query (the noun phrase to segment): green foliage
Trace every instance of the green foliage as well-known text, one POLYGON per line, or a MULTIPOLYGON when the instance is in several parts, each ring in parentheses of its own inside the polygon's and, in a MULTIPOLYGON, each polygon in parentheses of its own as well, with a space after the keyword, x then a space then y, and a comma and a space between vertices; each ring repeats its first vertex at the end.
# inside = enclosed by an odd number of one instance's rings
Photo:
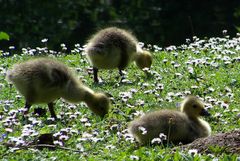
POLYGON ((9 40, 10 38, 8 34, 4 32, 0 32, 0 40, 9 40))
POLYGON ((137 143, 129 138, 126 131, 128 123, 135 118, 137 118, 141 112, 146 112, 158 109, 177 109, 176 104, 180 102, 186 93, 191 93, 204 99, 207 104, 212 117, 206 119, 212 128, 213 134, 230 131, 239 127, 240 123, 239 116, 239 101, 240 93, 238 89, 240 86, 240 78, 239 71, 240 67, 239 58, 239 40, 236 38, 231 39, 225 38, 214 38, 204 41, 197 39, 190 44, 177 47, 172 46, 163 50, 158 50, 156 46, 150 48, 156 50, 152 52, 154 59, 153 65, 149 71, 152 77, 148 77, 132 63, 126 70, 126 80, 121 84, 116 78, 118 75, 117 70, 100 70, 99 75, 105 82, 99 86, 93 83, 92 75, 89 71, 90 66, 85 57, 81 53, 62 53, 55 56, 49 52, 45 55, 61 60, 75 71, 77 76, 81 78, 84 84, 96 91, 103 91, 109 93, 113 96, 112 103, 112 107, 108 115, 102 120, 95 115, 82 103, 73 106, 60 100, 56 101, 55 109, 57 114, 62 116, 60 122, 53 124, 48 121, 49 111, 45 117, 37 117, 32 114, 33 109, 39 106, 47 108, 45 105, 34 105, 30 111, 30 116, 31 120, 29 124, 23 123, 22 118, 22 112, 18 111, 24 104, 24 98, 20 97, 15 88, 9 85, 5 79, 6 71, 11 68, 13 64, 36 57, 41 49, 36 49, 35 55, 30 52, 29 48, 27 52, 16 54, 10 57, 4 51, 0 59, 0 144, 0 157, 4 160, 84 160, 92 161, 99 160, 146 160, 181 161, 190 160, 197 161, 204 160, 208 161, 213 160, 237 160, 238 154, 228 154, 224 153, 224 149, 214 147, 211 154, 192 154, 179 148, 173 151, 174 145, 166 147, 162 146, 137 146, 137 143), (69 150, 58 148, 56 150, 29 148, 25 148, 15 149, 11 147, 6 148, 6 143, 11 142, 11 139, 21 139, 28 143, 37 138, 37 136, 43 133, 51 133, 58 134, 59 132, 68 136, 68 140, 62 140, 64 147, 71 148, 69 150), (162 85, 162 90, 158 87, 162 85))
POLYGON ((225 153, 224 152, 226 148, 226 147, 212 146, 210 146, 209 149, 212 153, 219 154, 225 153))

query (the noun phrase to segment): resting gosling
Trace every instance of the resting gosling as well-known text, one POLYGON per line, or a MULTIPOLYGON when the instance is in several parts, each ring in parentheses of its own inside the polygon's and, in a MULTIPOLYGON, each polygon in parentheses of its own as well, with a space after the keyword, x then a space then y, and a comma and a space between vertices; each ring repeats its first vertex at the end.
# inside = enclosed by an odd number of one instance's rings
POLYGON ((181 107, 181 111, 167 110, 161 110, 149 113, 133 121, 129 125, 129 132, 135 137, 137 141, 143 144, 151 143, 152 139, 159 138, 161 132, 166 135, 169 142, 176 143, 188 143, 193 141, 198 138, 205 137, 209 136, 211 133, 211 129, 208 123, 200 118, 200 116, 209 116, 210 114, 205 110, 202 102, 197 98, 193 96, 188 96, 182 103, 181 107), (143 129, 145 132, 144 134, 143 129))
POLYGON ((137 66, 141 69, 146 68, 150 68, 152 62, 152 58, 151 54, 147 51, 141 49, 136 38, 129 32, 125 30, 115 27, 109 27, 101 30, 92 37, 88 42, 85 49, 87 56, 88 60, 93 67, 94 78, 94 82, 98 82, 98 69, 111 69, 118 68, 120 76, 123 76, 122 69, 126 68, 130 62, 135 61, 137 66))
POLYGON ((20 93, 24 96, 26 101, 25 108, 27 108, 26 115, 30 107, 34 104, 47 103, 52 118, 58 119, 54 111, 53 101, 61 97, 67 101, 73 103, 84 101, 93 112, 98 115, 102 117, 107 113, 110 106, 110 102, 108 98, 105 94, 93 92, 91 89, 83 85, 80 81, 75 78, 68 67, 62 63, 58 61, 52 59, 46 58, 39 58, 31 60, 18 64, 14 65, 13 69, 8 71, 6 76, 8 81, 12 82, 20 93))

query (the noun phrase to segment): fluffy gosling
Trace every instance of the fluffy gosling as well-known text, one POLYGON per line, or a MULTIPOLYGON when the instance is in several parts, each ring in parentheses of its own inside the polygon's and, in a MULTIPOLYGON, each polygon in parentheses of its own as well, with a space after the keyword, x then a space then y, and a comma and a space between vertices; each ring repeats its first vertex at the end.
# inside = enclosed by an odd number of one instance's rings
POLYGON ((87 46, 85 50, 87 55, 88 60, 93 67, 94 78, 94 82, 98 82, 98 69, 111 69, 118 68, 120 76, 123 76, 122 70, 127 67, 130 62, 135 61, 137 66, 141 69, 146 68, 150 68, 152 62, 152 58, 151 54, 147 51, 143 50, 139 47, 137 39, 129 32, 125 30, 115 27, 110 27, 101 30, 97 33, 88 41, 87 46))
POLYGON ((13 69, 8 71, 6 77, 8 81, 13 83, 17 90, 24 96, 26 101, 25 106, 27 110, 25 114, 27 114, 31 106, 35 104, 47 103, 52 118, 58 119, 54 110, 53 101, 59 98, 64 98, 67 102, 76 103, 82 101, 84 101, 90 109, 96 114, 102 117, 108 112, 110 106, 110 102, 108 98, 105 94, 100 93, 96 93, 89 88, 83 85, 80 81, 75 78, 68 67, 62 63, 58 61, 52 59, 46 58, 36 58, 38 59, 29 60, 25 62, 18 64, 14 65, 13 69))
POLYGON ((193 141, 198 138, 205 137, 209 136, 211 133, 211 129, 208 123, 200 118, 200 116, 209 116, 210 114, 205 110, 202 102, 197 98, 193 96, 188 96, 182 103, 180 111, 168 110, 161 110, 149 113, 133 121, 129 125, 129 131, 136 139, 136 140, 142 144, 147 144, 151 143, 152 139, 159 138, 161 132, 167 136, 168 142, 177 143, 188 143, 193 141), (145 132, 142 131, 144 128, 145 132))

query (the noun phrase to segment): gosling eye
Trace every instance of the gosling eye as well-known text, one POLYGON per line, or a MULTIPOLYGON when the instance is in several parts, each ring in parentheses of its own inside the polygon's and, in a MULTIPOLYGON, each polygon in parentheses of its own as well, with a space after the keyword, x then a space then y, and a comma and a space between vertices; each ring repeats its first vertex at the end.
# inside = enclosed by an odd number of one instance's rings
POLYGON ((194 108, 197 108, 197 105, 195 104, 194 103, 192 107, 194 108))

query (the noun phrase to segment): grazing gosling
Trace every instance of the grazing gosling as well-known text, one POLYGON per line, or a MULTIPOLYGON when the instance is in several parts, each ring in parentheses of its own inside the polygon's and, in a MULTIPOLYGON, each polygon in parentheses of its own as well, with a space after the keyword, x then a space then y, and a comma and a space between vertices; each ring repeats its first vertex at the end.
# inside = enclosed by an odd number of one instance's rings
POLYGON ((62 98, 69 102, 74 103, 84 101, 93 112, 98 115, 102 117, 107 113, 110 106, 110 102, 108 98, 105 94, 93 92, 91 89, 83 85, 80 81, 75 78, 68 67, 62 63, 58 61, 52 59, 46 58, 39 58, 31 60, 18 64, 14 65, 13 69, 8 71, 6 77, 9 82, 12 82, 19 92, 24 96, 26 101, 25 108, 27 108, 26 115, 30 107, 35 104, 47 103, 52 118, 58 119, 54 111, 53 101, 59 98, 62 98))
POLYGON ((118 68, 120 76, 123 76, 122 69, 126 68, 130 62, 135 61, 137 66, 141 69, 146 68, 150 68, 152 62, 152 58, 151 54, 147 51, 141 49, 136 38, 129 32, 125 30, 115 27, 110 27, 101 30, 97 33, 88 41, 87 46, 85 50, 87 55, 87 59, 93 67, 94 78, 94 82, 98 82, 98 69, 111 69, 118 68))
POLYGON ((129 132, 135 137, 137 141, 143 144, 151 143, 152 139, 159 138, 161 132, 167 136, 168 142, 177 143, 188 143, 193 141, 198 138, 205 137, 209 136, 211 133, 211 129, 208 123, 200 118, 200 116, 209 116, 210 114, 205 110, 202 102, 197 98, 193 96, 188 96, 182 103, 181 107, 181 111, 167 110, 161 110, 149 113, 133 121, 129 125, 129 132), (144 129, 145 133, 141 130, 144 129))

